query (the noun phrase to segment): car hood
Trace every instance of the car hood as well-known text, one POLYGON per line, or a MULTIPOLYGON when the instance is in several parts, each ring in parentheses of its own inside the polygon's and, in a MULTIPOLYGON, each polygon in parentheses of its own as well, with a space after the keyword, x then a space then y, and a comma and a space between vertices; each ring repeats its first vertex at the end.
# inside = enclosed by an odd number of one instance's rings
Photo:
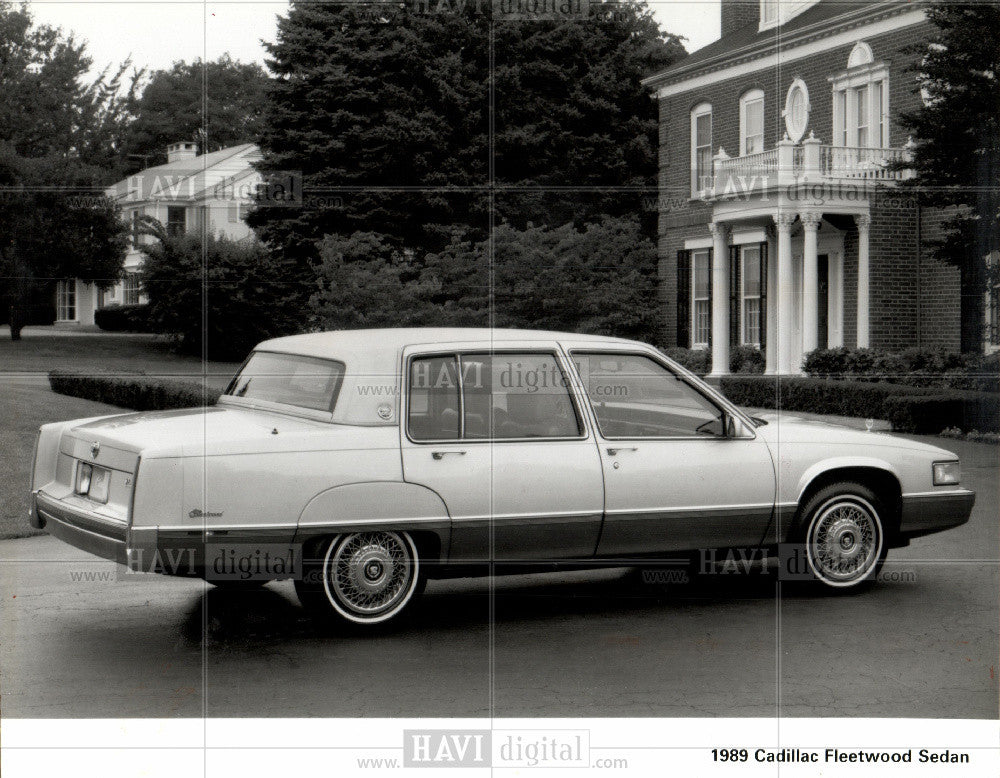
POLYGON ((808 443, 818 445, 847 445, 856 446, 860 449, 881 448, 891 448, 918 451, 946 458, 958 458, 953 453, 939 447, 890 434, 856 429, 842 425, 806 418, 787 412, 755 412, 753 417, 767 421, 765 425, 757 428, 755 432, 773 446, 785 443, 808 443))
POLYGON ((221 454, 315 450, 326 450, 359 444, 357 428, 306 419, 260 410, 217 406, 215 407, 133 413, 85 420, 68 428, 66 434, 74 438, 140 454, 144 457, 196 456, 221 454))

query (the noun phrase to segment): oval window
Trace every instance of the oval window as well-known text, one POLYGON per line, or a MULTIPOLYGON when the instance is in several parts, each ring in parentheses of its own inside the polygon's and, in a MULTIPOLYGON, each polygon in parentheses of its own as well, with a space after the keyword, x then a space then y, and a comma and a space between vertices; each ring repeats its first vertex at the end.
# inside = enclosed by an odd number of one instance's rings
POLYGON ((808 126, 810 108, 807 89, 805 83, 800 79, 796 79, 788 91, 785 107, 783 113, 787 134, 794 143, 801 140, 808 126))

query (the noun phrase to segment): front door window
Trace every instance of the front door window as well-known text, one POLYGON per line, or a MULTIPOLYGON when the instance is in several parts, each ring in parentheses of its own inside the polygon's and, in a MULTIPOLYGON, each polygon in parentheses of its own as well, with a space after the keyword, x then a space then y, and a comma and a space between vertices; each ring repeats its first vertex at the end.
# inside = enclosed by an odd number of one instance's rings
POLYGON ((721 409, 680 377, 647 356, 610 353, 574 355, 584 381, 602 435, 607 438, 719 437, 724 435, 724 415, 721 409))

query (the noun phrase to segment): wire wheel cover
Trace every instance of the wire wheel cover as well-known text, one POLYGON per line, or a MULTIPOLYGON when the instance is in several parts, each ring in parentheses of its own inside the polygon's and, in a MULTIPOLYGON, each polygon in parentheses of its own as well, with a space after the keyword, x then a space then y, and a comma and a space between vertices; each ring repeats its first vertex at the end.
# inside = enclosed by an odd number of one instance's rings
POLYGON ((374 616, 391 609, 407 595, 412 579, 412 561, 406 545, 400 536, 391 532, 368 532, 351 535, 339 544, 328 565, 327 572, 330 587, 343 606, 360 615, 374 616))
POLYGON ((811 527, 808 548, 810 559, 817 573, 832 583, 850 583, 865 577, 877 561, 881 545, 880 531, 873 513, 862 503, 851 500, 837 500, 822 507, 811 527))

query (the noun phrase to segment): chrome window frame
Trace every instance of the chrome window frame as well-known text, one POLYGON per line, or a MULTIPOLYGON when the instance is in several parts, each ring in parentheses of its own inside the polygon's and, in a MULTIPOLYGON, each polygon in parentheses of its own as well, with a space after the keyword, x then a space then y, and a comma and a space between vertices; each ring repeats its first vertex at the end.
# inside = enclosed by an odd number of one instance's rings
POLYGON ((406 439, 414 445, 501 444, 507 443, 584 441, 590 439, 590 428, 579 397, 574 389, 575 370, 558 343, 549 348, 524 348, 508 346, 494 350, 487 347, 476 347, 453 349, 437 349, 425 352, 417 352, 406 355, 403 370, 405 389, 401 394, 402 409, 400 414, 406 439), (562 374, 568 396, 572 404, 580 432, 577 436, 501 438, 492 437, 482 438, 464 438, 464 388, 461 357, 475 355, 492 355, 519 354, 551 356, 562 374), (454 357, 458 368, 459 412, 459 437, 428 440, 414 439, 410 432, 409 401, 410 397, 410 372, 412 361, 416 359, 427 359, 436 357, 454 357))
MULTIPOLYGON (((632 441, 679 440, 690 441, 694 440, 708 442, 730 440, 753 440, 757 437, 753 424, 747 416, 724 397, 706 385, 702 386, 700 380, 689 371, 667 359, 657 351, 648 352, 641 349, 624 349, 583 347, 568 350, 568 354, 587 402, 596 434, 604 441, 632 441), (610 436, 605 434, 601 427, 594 406, 582 377, 576 367, 574 356, 578 354, 585 355, 597 354, 644 357, 659 365, 723 412, 724 416, 731 415, 740 420, 744 429, 749 434, 733 437, 726 434, 721 436, 687 435, 641 436, 610 436)), ((724 429, 726 424, 724 418, 723 423, 724 429)))

